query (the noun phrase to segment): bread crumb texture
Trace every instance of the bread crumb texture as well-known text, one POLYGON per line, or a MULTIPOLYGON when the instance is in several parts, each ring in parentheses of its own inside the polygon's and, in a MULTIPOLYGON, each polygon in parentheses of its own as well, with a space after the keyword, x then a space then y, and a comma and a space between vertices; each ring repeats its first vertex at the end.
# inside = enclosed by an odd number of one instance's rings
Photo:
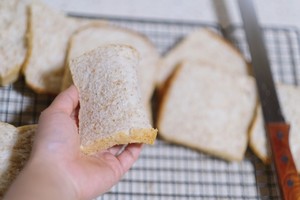
POLYGON ((0 3, 0 66, 0 85, 6 85, 13 82, 18 78, 19 72, 24 61, 26 53, 26 48, 25 37, 27 26, 27 5, 33 0, 1 0, 0 3))
MULTIPOLYGON (((93 24, 88 26, 84 27, 73 35, 71 39, 70 46, 67 57, 67 62, 72 59, 81 55, 86 52, 94 49, 101 45, 114 44, 119 44, 132 46, 134 48, 138 51, 140 56, 140 60, 138 64, 137 71, 138 80, 141 90, 142 100, 146 107, 150 102, 155 85, 155 75, 160 57, 155 47, 146 36, 134 31, 123 28, 116 27, 112 25, 93 24)), ((65 89, 72 84, 72 80, 70 74, 67 69, 64 75, 63 89, 65 89)))
POLYGON ((231 73, 217 69, 205 63, 185 62, 179 67, 170 84, 170 85, 163 98, 158 121, 159 134, 166 140, 194 148, 227 160, 242 160, 247 147, 248 135, 248 129, 254 113, 256 102, 256 96, 255 83, 252 77, 244 75, 237 76, 231 73))
POLYGON ((212 67, 217 67, 226 72, 232 72, 233 74, 242 75, 248 74, 248 66, 240 52, 230 43, 216 33, 211 30, 202 28, 203 29, 198 29, 192 32, 185 37, 172 49, 168 53, 162 60, 157 78, 158 85, 161 86, 167 79, 173 71, 177 64, 186 60, 190 61, 199 62, 209 63, 212 67))
POLYGON ((11 125, 6 123, 0 122, 0 139, 1 143, 0 150, 0 198, 2 198, 9 187, 13 181, 23 168, 27 161, 29 157, 32 148, 33 138, 34 134, 36 130, 36 125, 32 125, 22 126, 17 128, 11 125))
POLYGON ((37 3, 34 3, 29 6, 29 17, 28 40, 28 48, 27 58, 23 70, 26 82, 32 89, 38 93, 45 93, 56 94, 60 92, 64 70, 64 63, 69 39, 74 32, 81 26, 89 22, 68 17, 63 13, 56 10, 40 2, 37 3))
POLYGON ((136 70, 139 56, 136 50, 131 47, 123 45, 105 45, 97 48, 76 58, 71 61, 70 68, 74 83, 79 91, 80 104, 79 117, 79 132, 81 139, 81 145, 83 152, 90 154, 100 150, 105 149, 118 144, 125 144, 133 142, 147 143, 152 144, 156 137, 157 131, 151 127, 141 100, 141 96, 137 79, 137 74, 136 70))

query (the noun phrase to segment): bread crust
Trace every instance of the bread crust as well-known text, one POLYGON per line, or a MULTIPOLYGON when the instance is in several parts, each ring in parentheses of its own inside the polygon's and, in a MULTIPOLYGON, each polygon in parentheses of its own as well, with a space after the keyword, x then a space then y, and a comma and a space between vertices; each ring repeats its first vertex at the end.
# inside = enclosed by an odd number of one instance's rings
MULTIPOLYGON (((33 29, 31 21, 32 15, 31 9, 29 7, 28 9, 28 21, 26 38, 27 49, 26 56, 25 60, 21 69, 22 74, 24 75, 26 84, 34 91, 37 93, 42 94, 47 94, 48 92, 44 89, 31 82, 26 75, 26 71, 28 67, 32 54, 33 42, 33 37, 34 37, 32 29, 33 29)), ((52 95, 55 95, 55 93, 52 93, 52 95)))
POLYGON ((22 68, 22 72, 25 77, 26 84, 37 93, 42 94, 51 94, 55 95, 60 92, 62 77, 63 79, 65 57, 66 53, 64 50, 67 46, 69 38, 79 27, 92 23, 108 23, 101 20, 97 21, 89 20, 83 20, 65 16, 65 14, 57 11, 39 2, 35 3, 32 3, 29 8, 29 15, 27 35, 27 42, 29 47, 24 65, 22 68), (48 18, 50 23, 41 29, 42 22, 38 18, 42 16, 46 17, 48 18), (44 46, 40 44, 43 40, 49 39, 49 36, 51 40, 55 40, 52 45, 44 46), (57 32, 61 36, 51 33, 55 35, 51 35, 47 32, 60 28, 57 32), (44 52, 48 50, 47 47, 56 50, 45 54, 44 52), (45 31, 46 36, 42 35, 41 31, 45 31), (48 13, 44 16, 41 12, 48 13), (37 13, 34 9, 38 9, 37 13), (37 31, 39 34, 35 35, 37 31), (41 55, 40 52, 43 52, 41 55))
POLYGON ((256 156, 265 164, 270 164, 270 162, 271 162, 269 158, 263 155, 259 149, 258 150, 256 143, 255 145, 255 141, 252 139, 254 132, 254 127, 258 122, 258 110, 260 105, 258 102, 256 108, 253 121, 251 127, 249 131, 249 146, 256 156))
POLYGON ((14 82, 18 79, 20 70, 20 66, 18 65, 16 65, 16 66, 12 68, 5 74, 4 75, 0 75, 0 86, 4 86, 14 82))
MULTIPOLYGON (((182 69, 182 64, 184 63, 179 63, 172 73, 168 78, 164 85, 159 88, 158 89, 158 110, 157 119, 155 123, 158 126, 156 127, 161 127, 161 120, 163 117, 163 115, 167 101, 169 98, 170 88, 171 88, 173 83, 176 79, 182 69)), ((163 137, 160 133, 159 136, 163 138, 163 137)))
POLYGON ((132 143, 142 143, 149 144, 153 145, 157 135, 157 129, 151 128, 149 129, 134 129, 130 130, 129 134, 125 132, 119 132, 112 135, 108 137, 102 139, 96 140, 91 144, 88 146, 81 146, 81 151, 85 154, 90 155, 98 151, 100 151, 111 147, 115 145, 127 144, 132 143))
POLYGON ((26 52, 27 50, 25 41, 25 37, 27 29, 27 6, 34 0, 24 0, 20 1, 16 0, 9 0, 12 2, 6 1, 0 2, 0 12, 4 11, 3 13, 9 12, 12 17, 6 16, 9 18, 4 21, 4 27, 1 27, 6 30, 1 30, 2 34, 0 44, 0 55, 2 55, 3 50, 3 56, 0 56, 0 73, 0 86, 4 86, 14 82, 18 79, 22 66, 26 57, 26 52), (7 10, 7 4, 14 4, 13 9, 11 8, 7 10))

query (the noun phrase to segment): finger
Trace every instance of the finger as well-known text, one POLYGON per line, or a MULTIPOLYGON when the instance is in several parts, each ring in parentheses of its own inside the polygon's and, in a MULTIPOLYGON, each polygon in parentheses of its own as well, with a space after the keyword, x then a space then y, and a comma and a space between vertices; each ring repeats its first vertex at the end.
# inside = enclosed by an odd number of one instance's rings
POLYGON ((71 117, 74 121, 77 126, 78 128, 79 126, 79 120, 78 116, 79 118, 79 113, 80 105, 78 105, 75 109, 70 116, 71 116, 71 117))
POLYGON ((59 94, 48 108, 49 110, 57 112, 58 111, 63 112, 69 115, 71 115, 78 105, 78 101, 79 97, 78 96, 78 92, 75 86, 73 85, 71 86, 63 92, 59 94))
POLYGON ((127 146, 128 145, 117 145, 115 146, 114 146, 108 149, 109 152, 114 155, 117 156, 122 153, 127 146))
MULTIPOLYGON (((107 153, 107 152, 111 154, 111 155, 116 157, 117 156, 122 152, 123 152, 127 145, 116 145, 114 146, 109 148, 102 151, 100 151, 94 154, 93 156, 100 158, 104 155, 103 154, 107 153)), ((118 160, 117 160, 118 162, 120 161, 118 160)))
POLYGON ((46 110, 42 112, 39 118, 38 128, 35 137, 35 141, 39 141, 34 143, 34 149, 55 149, 59 150, 64 149, 71 152, 75 149, 76 153, 80 142, 78 134, 78 130, 76 124, 74 120, 71 116, 78 104, 78 94, 77 90, 75 86, 71 86, 65 91, 58 95, 50 106, 46 110))
POLYGON ((117 156, 117 158, 119 161, 124 171, 125 172, 129 170, 129 169, 135 162, 137 160, 140 153, 142 149, 142 144, 129 144, 119 156, 117 156))

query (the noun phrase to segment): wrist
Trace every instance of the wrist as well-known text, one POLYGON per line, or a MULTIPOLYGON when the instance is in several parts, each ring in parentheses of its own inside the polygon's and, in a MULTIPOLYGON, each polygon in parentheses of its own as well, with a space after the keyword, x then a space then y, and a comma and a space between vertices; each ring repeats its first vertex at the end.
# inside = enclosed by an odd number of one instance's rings
POLYGON ((61 199, 78 199, 75 186, 73 185, 71 179, 67 178, 67 173, 63 170, 64 168, 58 164, 53 165, 53 161, 49 164, 35 159, 36 160, 30 160, 25 167, 13 184, 9 190, 7 194, 7 199, 33 199, 31 198, 38 199, 50 200, 61 199), (13 191, 18 191, 17 193, 13 191))

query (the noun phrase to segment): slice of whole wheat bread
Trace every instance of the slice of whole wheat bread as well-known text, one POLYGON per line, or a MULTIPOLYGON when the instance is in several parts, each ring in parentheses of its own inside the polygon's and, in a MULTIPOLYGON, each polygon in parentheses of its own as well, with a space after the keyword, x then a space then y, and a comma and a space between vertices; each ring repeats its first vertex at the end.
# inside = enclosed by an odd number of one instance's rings
POLYGON ((42 3, 35 3, 30 5, 29 12, 28 44, 28 51, 26 60, 23 69, 23 73, 25 76, 26 83, 37 93, 45 93, 56 94, 60 92, 64 70, 64 63, 69 39, 74 32, 80 27, 93 22, 89 20, 81 20, 65 16, 64 14, 42 3))
POLYGON ((174 69, 177 64, 183 61, 192 61, 206 63, 213 67, 217 67, 225 71, 233 73, 239 75, 243 74, 248 74, 248 66, 242 55, 235 48, 235 47, 221 37, 219 35, 208 29, 197 29, 189 34, 172 49, 166 55, 162 60, 157 78, 157 83, 160 88, 170 75, 174 69))
POLYGON ((27 161, 29 157, 32 148, 33 136, 36 130, 36 125, 32 125, 22 126, 17 128, 11 125, 6 123, 0 122, 0 139, 1 143, 0 152, 0 198, 2 198, 10 185, 22 169, 27 161))
MULTIPOLYGON (((290 135, 289 142, 291 150, 298 172, 300 173, 300 136, 299 132, 300 126, 300 109, 299 105, 300 99, 300 87, 294 86, 293 85, 277 84, 277 90, 280 104, 281 108, 287 122, 290 123, 290 135)), ((267 140, 265 131, 264 126, 264 122, 261 108, 259 105, 255 120, 250 132, 250 141, 249 143, 251 148, 260 159, 265 163, 269 163, 270 160, 268 150, 267 140)))
POLYGON ((18 78, 19 72, 24 61, 26 52, 26 48, 25 37, 27 26, 27 6, 33 0, 1 0, 0 3, 0 86, 6 85, 13 82, 18 78))
POLYGON ((159 135, 166 140, 172 142, 200 150, 210 154, 230 161, 237 160, 242 160, 247 146, 248 136, 248 130, 254 113, 256 102, 256 94, 254 81, 249 75, 238 76, 212 67, 207 63, 184 62, 178 67, 168 83, 168 87, 165 91, 159 111, 158 122, 159 135))
POLYGON ((81 55, 86 52, 94 49, 99 46, 109 44, 118 44, 129 45, 136 49, 139 53, 140 57, 140 61, 137 69, 138 79, 140 85, 142 97, 145 107, 149 107, 150 102, 155 85, 155 77, 158 66, 158 62, 160 58, 159 54, 153 44, 149 40, 146 36, 140 34, 134 31, 109 25, 97 24, 96 23, 91 25, 84 27, 75 33, 70 40, 70 44, 66 61, 66 69, 63 80, 62 89, 63 90, 69 87, 72 83, 72 78, 69 70, 68 63, 70 60, 81 55))
POLYGON ((107 45, 99 47, 80 56, 74 59, 70 63, 70 69, 75 86, 78 88, 80 105, 79 116, 79 132, 81 140, 81 148, 84 153, 91 154, 100 150, 105 149, 118 144, 139 143, 144 143, 153 144, 157 134, 157 130, 153 129, 150 124, 143 106, 138 85, 136 68, 138 64, 138 52, 129 46, 119 45, 107 45))

